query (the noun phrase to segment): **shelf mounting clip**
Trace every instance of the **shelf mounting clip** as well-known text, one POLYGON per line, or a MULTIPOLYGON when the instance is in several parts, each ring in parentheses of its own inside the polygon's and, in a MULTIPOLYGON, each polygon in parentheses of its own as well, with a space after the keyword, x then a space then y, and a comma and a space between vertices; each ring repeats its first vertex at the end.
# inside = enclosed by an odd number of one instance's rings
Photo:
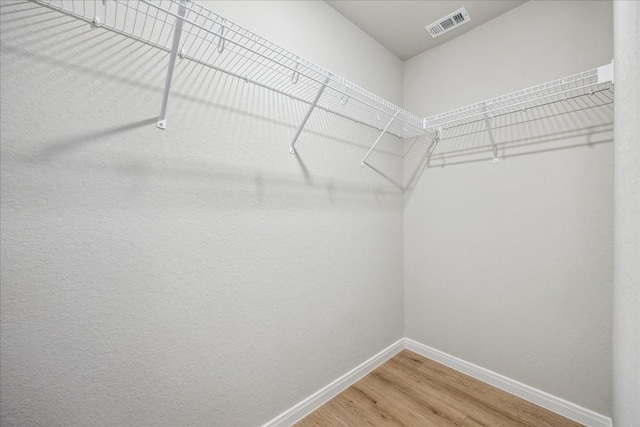
POLYGON ((325 79, 318 91, 304 118, 297 131, 290 145, 289 153, 294 154, 296 149, 294 147, 297 140, 302 131, 306 124, 312 112, 318 103, 331 77, 331 73, 325 78, 325 79))
POLYGON ((491 124, 490 119, 486 111, 486 107, 482 107, 483 117, 486 127, 491 144, 493 155, 493 163, 495 164, 499 162, 499 158, 497 146, 495 142, 491 124))
POLYGON ((382 130, 377 138, 374 143, 365 155, 361 162, 361 167, 364 167, 366 163, 366 160, 370 154, 375 148, 384 135, 388 130, 397 117, 400 111, 401 110, 397 110, 395 114, 392 117, 384 129, 382 130))
POLYGON ((166 130, 166 112, 172 78, 175 66, 176 58, 179 54, 180 47, 179 47, 186 9, 186 0, 179 0, 179 4, 178 15, 175 20, 172 48, 166 78, 161 111, 157 123, 157 127, 163 130, 166 130))

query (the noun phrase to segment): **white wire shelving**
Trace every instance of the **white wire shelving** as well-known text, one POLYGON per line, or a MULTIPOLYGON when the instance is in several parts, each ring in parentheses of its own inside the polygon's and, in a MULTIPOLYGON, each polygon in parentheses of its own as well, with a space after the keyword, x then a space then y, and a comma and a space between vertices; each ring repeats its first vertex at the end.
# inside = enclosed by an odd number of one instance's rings
MULTIPOLYGON (((572 99, 585 96, 592 96, 600 92, 610 90, 613 83, 613 64, 611 63, 597 68, 490 99, 424 118, 424 130, 436 132, 435 143, 439 141, 441 132, 450 128, 467 125, 479 121, 484 121, 493 150, 494 164, 499 161, 496 144, 493 135, 491 119, 499 116, 521 112, 553 103, 566 102, 572 99)), ((600 102, 601 98, 596 98, 595 104, 600 102)))
POLYGON ((168 52, 170 56, 161 109, 157 124, 158 128, 165 129, 167 125, 167 108, 176 60, 189 60, 309 105, 308 110, 290 144, 290 153, 296 152, 294 146, 313 110, 317 108, 375 129, 381 133, 361 161, 361 166, 367 165, 366 161, 386 132, 401 139, 426 135, 434 138, 428 152, 433 153, 445 129, 484 120, 494 152, 494 162, 498 162, 497 151, 491 127, 491 118, 609 89, 613 81, 612 64, 561 79, 425 118, 420 117, 315 64, 308 61, 232 22, 191 0, 30 0, 89 23, 168 52))
POLYGON ((190 0, 31 0, 103 28, 150 45, 171 53, 161 113, 158 122, 158 128, 166 128, 167 104, 174 66, 176 59, 192 61, 286 96, 309 105, 309 110, 290 145, 290 151, 294 153, 294 145, 313 109, 318 108, 365 125, 401 138, 425 134, 421 118, 343 78, 328 71, 300 57, 190 0))

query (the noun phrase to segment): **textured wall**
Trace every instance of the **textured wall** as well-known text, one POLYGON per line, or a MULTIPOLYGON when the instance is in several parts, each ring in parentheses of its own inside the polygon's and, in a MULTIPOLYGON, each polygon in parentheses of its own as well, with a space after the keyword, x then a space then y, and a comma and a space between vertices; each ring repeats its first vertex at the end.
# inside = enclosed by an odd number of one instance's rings
MULTIPOLYGON (((178 65, 169 106, 168 131, 155 129, 168 58, 166 54, 28 2, 3 2, 1 6, 1 248, 1 416, 3 426, 53 425, 191 425, 246 426, 264 423, 403 336, 402 257, 402 195, 393 181, 402 180, 401 146, 388 137, 371 160, 385 176, 359 166, 359 160, 378 133, 318 111, 297 143, 298 157, 288 153, 288 144, 306 110, 307 106, 184 61, 178 65)), ((334 71, 400 103, 401 99, 401 63, 323 2, 226 2, 209 6, 334 71)))
MULTIPOLYGON (((590 109, 595 103, 586 99, 565 101, 581 111, 568 115, 562 103, 493 120, 496 141, 500 144, 501 162, 494 166, 482 122, 448 132, 425 169, 423 154, 429 141, 416 141, 408 150, 404 173, 409 186, 405 202, 405 332, 408 337, 606 415, 611 415, 611 315, 613 196, 612 104, 590 109)), ((612 59, 612 2, 568 2, 529 2, 441 46, 404 63, 405 108, 420 114, 430 115, 603 65, 612 59)), ((609 103, 611 94, 593 94, 594 99, 609 103)))
POLYGON ((616 94, 615 131, 615 222, 614 239, 615 245, 614 286, 613 355, 614 387, 614 422, 616 426, 631 426, 640 425, 640 229, 640 120, 640 22, 640 3, 632 1, 619 1, 614 3, 614 31, 616 94))

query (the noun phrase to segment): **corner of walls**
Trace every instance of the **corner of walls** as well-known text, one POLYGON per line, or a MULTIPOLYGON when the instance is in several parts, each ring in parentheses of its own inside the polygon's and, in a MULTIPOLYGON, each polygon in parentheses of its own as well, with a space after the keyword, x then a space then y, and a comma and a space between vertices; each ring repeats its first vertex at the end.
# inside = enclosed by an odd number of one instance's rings
MULTIPOLYGON (((430 163, 410 164, 428 148, 428 141, 418 144, 405 160, 404 173, 412 176, 411 168, 419 169, 418 180, 405 194, 404 227, 405 335, 606 415, 611 415, 611 312, 613 192, 613 108, 610 104, 578 112, 516 123, 503 119, 495 134, 503 161, 494 166, 482 126, 464 128, 439 144, 430 163), (477 151, 477 156, 463 157, 464 150, 477 151)), ((435 114, 606 64, 612 59, 612 2, 529 2, 517 7, 475 29, 403 63, 403 95, 406 108, 421 115, 435 114)))

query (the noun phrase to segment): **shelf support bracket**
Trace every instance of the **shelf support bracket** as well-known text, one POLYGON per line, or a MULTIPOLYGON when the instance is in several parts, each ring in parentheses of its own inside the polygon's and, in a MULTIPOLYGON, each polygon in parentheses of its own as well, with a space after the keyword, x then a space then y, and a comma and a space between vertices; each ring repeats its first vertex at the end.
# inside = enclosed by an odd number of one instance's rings
POLYGON ((483 107, 483 117, 491 144, 492 148, 493 156, 493 162, 494 164, 499 162, 499 158, 497 146, 494 137, 489 117, 486 112, 486 107, 483 107))
POLYGON ((157 123, 157 127, 163 130, 166 130, 166 112, 172 78, 176 60, 179 53, 179 46, 184 20, 186 9, 185 5, 187 0, 179 0, 178 16, 175 23, 174 30, 172 48, 168 67, 163 96, 161 111, 157 123))
POLYGON ((427 151, 428 158, 432 158, 431 157, 435 150, 441 139, 442 133, 442 128, 437 128, 436 133, 427 151))
MULTIPOLYGON (((294 154, 296 149, 294 147, 296 142, 307 122, 312 112, 316 106, 320 99, 330 79, 331 75, 330 73, 325 79, 324 83, 323 83, 318 91, 314 100, 310 106, 290 145, 289 153, 294 154)), ((297 78, 296 81, 297 84, 297 78)))
POLYGON ((377 138, 374 143, 365 155, 361 162, 361 167, 364 167, 366 163, 366 160, 370 154, 375 148, 376 146, 382 138, 394 121, 398 115, 400 111, 401 110, 397 110, 395 114, 392 117, 386 126, 381 132, 377 138))

